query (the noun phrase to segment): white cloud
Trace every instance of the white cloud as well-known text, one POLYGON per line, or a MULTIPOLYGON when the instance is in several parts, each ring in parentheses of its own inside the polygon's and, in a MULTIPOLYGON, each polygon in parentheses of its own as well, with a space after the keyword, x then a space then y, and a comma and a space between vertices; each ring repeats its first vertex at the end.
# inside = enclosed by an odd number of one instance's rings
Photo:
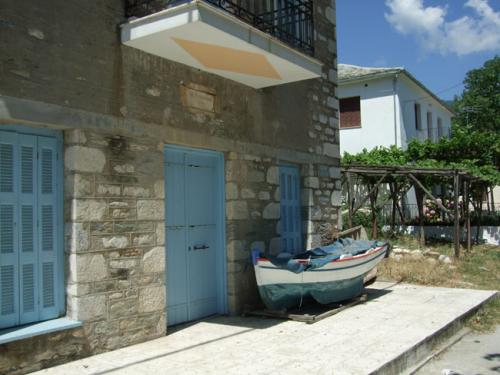
POLYGON ((464 6, 473 9, 474 16, 465 16, 455 20, 446 21, 447 8, 440 6, 425 6, 423 0, 386 0, 386 5, 390 10, 385 15, 388 22, 399 32, 406 35, 413 35, 424 49, 431 52, 438 52, 442 54, 453 53, 459 55, 464 55, 476 52, 500 50, 500 12, 496 12, 490 6, 487 0, 468 0, 464 6))

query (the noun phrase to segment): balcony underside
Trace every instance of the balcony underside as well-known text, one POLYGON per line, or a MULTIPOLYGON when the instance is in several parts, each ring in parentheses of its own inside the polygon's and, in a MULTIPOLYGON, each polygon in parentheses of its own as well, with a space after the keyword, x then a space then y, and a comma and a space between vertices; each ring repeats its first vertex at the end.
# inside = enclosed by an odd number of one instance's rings
POLYGON ((122 25, 122 42, 126 45, 146 52, 233 80, 254 88, 261 88, 320 77, 322 63, 292 48, 275 38, 249 25, 224 11, 200 1, 196 0, 132 21, 122 25))

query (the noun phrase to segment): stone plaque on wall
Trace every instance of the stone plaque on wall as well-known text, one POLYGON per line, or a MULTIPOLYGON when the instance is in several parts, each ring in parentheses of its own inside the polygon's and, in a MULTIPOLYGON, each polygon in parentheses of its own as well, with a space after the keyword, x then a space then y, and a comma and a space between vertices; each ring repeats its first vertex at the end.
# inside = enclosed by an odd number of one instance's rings
POLYGON ((180 84, 181 100, 183 105, 191 109, 214 113, 216 112, 217 102, 216 92, 211 88, 196 84, 180 84))

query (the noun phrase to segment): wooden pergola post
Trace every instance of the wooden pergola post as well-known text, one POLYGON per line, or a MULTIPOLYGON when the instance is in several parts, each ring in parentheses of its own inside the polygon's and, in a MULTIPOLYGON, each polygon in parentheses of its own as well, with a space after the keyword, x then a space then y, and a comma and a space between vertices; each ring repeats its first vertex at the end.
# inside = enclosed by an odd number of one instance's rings
POLYGON ((449 210, 445 207, 443 205, 436 197, 434 197, 430 191, 413 175, 410 172, 408 175, 414 182, 433 202, 444 212, 449 214, 449 210))
POLYGON ((397 191, 397 182, 394 182, 389 184, 389 186, 392 198, 392 202, 391 219, 391 232, 394 233, 395 231, 396 208, 397 196, 398 195, 394 196, 394 195, 397 191))
MULTIPOLYGON (((420 225, 419 237, 421 245, 425 245, 425 235, 423 226, 424 218, 423 212, 424 206, 424 198, 429 197, 454 223, 453 239, 455 256, 460 257, 460 220, 463 216, 465 220, 465 227, 467 231, 467 249, 471 248, 472 232, 470 226, 470 216, 469 201, 474 207, 476 212, 481 216, 482 206, 481 196, 475 197, 476 191, 484 181, 479 179, 471 186, 472 176, 464 170, 439 168, 432 169, 407 166, 382 166, 350 165, 346 167, 342 167, 342 171, 345 175, 348 183, 350 227, 352 224, 352 217, 365 203, 375 192, 386 177, 397 178, 405 178, 411 182, 416 191, 420 225), (435 177, 441 176, 453 179, 455 206, 453 210, 446 208, 419 179, 426 176, 435 177), (353 187, 351 179, 352 175, 361 176, 366 179, 380 178, 367 194, 354 205, 353 187), (461 216, 458 202, 461 188, 463 189, 465 205, 461 216), (469 197, 472 192, 474 197, 469 197)), ((387 200, 393 199, 393 209, 391 226, 394 227, 394 205, 403 223, 406 222, 397 197, 402 197, 399 184, 390 184, 391 192, 390 196, 387 200)), ((478 236, 480 223, 478 219, 478 236)), ((377 209, 384 205, 376 205, 377 209)))
POLYGON ((460 179, 460 175, 458 174, 458 170, 456 170, 454 176, 454 254, 457 259, 460 255, 460 232, 459 217, 460 219, 459 210, 459 201, 460 179))
POLYGON ((349 172, 346 173, 346 177, 348 192, 348 224, 351 229, 353 225, 352 221, 353 215, 353 189, 352 184, 351 177, 349 172))
POLYGON ((416 184, 414 185, 416 197, 418 210, 419 228, 419 243, 421 247, 425 246, 425 241, 424 218, 424 204, 425 194, 423 190, 416 184))
POLYGON ((466 235, 466 251, 469 253, 471 249, 471 224, 470 219, 469 198, 469 181, 464 181, 464 191, 463 196, 464 204, 466 235))
POLYGON ((378 187, 374 187, 376 188, 370 189, 369 201, 370 200, 371 215, 372 223, 372 238, 377 238, 378 234, 377 225, 377 217, 376 213, 377 209, 376 204, 378 193, 378 187))

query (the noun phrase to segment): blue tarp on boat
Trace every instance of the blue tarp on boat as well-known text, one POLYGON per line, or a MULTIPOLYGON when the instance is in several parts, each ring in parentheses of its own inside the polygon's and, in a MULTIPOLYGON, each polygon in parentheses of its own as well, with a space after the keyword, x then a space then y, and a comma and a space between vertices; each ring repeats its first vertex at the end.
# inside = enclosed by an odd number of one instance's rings
POLYGON ((268 257, 268 258, 272 264, 279 268, 287 269, 295 273, 298 273, 319 268, 332 261, 339 259, 343 255, 350 255, 352 256, 361 254, 371 249, 385 245, 387 242, 364 240, 354 240, 351 238, 342 238, 329 245, 311 249, 299 254, 282 257, 268 257), (297 262, 298 259, 309 259, 309 263, 305 264, 297 262))

